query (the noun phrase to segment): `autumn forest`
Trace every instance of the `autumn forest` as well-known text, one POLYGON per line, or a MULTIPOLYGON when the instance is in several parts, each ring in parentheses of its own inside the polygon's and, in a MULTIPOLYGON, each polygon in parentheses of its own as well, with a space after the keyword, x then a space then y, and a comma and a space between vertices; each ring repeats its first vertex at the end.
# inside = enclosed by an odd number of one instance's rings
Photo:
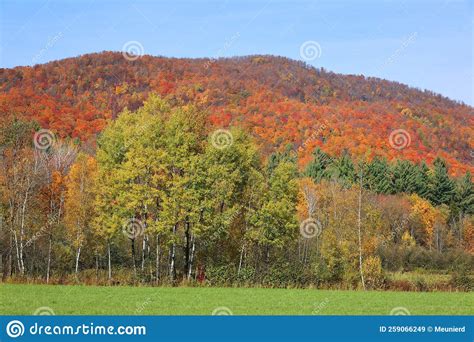
POLYGON ((115 52, 103 52, 27 67, 0 70, 0 243, 2 280, 14 282, 159 285, 301 287, 427 291, 437 290, 466 291, 474 289, 474 196, 472 179, 474 151, 474 108, 431 92, 380 79, 337 74, 282 57, 255 56, 215 59, 185 59, 145 56, 132 61, 115 52))

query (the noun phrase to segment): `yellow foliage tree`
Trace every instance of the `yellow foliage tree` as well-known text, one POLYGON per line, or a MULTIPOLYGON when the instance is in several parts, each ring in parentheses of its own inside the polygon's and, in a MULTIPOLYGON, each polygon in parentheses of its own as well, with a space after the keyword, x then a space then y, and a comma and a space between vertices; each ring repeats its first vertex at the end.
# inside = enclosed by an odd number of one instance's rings
POLYGON ((66 180, 65 217, 65 224, 67 228, 68 236, 76 250, 75 265, 76 274, 78 273, 79 261, 82 246, 83 246, 88 235, 92 234, 91 225, 94 211, 95 191, 96 187, 97 169, 96 160, 92 157, 83 154, 79 154, 75 162, 72 166, 66 180))
POLYGON ((410 214, 412 218, 417 219, 422 225, 425 236, 424 243, 431 248, 433 245, 434 228, 436 220, 437 214, 436 210, 428 201, 423 199, 417 195, 414 194, 410 196, 410 202, 412 206, 410 214))

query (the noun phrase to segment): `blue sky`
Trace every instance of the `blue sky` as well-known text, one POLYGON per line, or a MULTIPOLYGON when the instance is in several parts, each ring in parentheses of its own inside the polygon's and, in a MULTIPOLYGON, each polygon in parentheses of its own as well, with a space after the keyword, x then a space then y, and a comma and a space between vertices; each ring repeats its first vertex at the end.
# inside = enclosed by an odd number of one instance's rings
POLYGON ((136 40, 146 54, 180 57, 209 57, 260 54, 273 54, 301 60, 300 46, 308 41, 318 42, 320 49, 316 57, 307 63, 341 73, 374 76, 397 81, 423 89, 429 89, 455 99, 473 105, 473 0, 420 0, 380 1, 372 0, 298 1, 266 0, 244 1, 168 1, 53 0, 0 0, 1 25, 0 36, 0 67, 10 67, 40 63, 105 50, 121 51, 125 43, 136 40))

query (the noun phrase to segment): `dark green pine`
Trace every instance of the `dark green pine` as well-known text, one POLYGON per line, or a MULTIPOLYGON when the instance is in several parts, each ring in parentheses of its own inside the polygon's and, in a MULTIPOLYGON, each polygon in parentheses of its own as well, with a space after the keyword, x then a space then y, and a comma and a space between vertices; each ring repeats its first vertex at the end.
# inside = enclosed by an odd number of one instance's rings
POLYGON ((455 184, 453 180, 449 177, 448 169, 445 161, 438 157, 434 162, 434 171, 432 176, 430 189, 431 191, 431 201, 434 205, 447 204, 447 205, 451 204, 454 199, 455 195, 455 184))
POLYGON ((311 178, 315 183, 319 183, 323 178, 327 178, 329 176, 328 169, 332 162, 332 158, 318 147, 313 153, 313 158, 311 162, 307 166, 305 172, 306 176, 311 178))
POLYGON ((456 205, 460 210, 463 215, 470 214, 474 214, 474 192, 472 180, 471 175, 468 170, 465 175, 458 184, 456 195, 456 205))

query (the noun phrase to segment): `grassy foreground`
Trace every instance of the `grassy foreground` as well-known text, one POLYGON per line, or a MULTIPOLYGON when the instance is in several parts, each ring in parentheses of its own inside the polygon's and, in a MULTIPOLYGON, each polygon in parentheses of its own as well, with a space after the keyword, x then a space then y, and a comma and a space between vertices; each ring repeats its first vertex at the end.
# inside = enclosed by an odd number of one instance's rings
POLYGON ((335 291, 331 290, 296 289, 228 288, 113 287, 5 284, 0 284, 0 315, 31 315, 40 307, 43 314, 51 310, 58 315, 80 314, 137 315, 210 315, 215 311, 224 314, 230 311, 235 315, 350 315, 388 315, 394 309, 399 313, 408 312, 413 315, 437 315, 474 315, 474 293, 422 292, 335 291))

